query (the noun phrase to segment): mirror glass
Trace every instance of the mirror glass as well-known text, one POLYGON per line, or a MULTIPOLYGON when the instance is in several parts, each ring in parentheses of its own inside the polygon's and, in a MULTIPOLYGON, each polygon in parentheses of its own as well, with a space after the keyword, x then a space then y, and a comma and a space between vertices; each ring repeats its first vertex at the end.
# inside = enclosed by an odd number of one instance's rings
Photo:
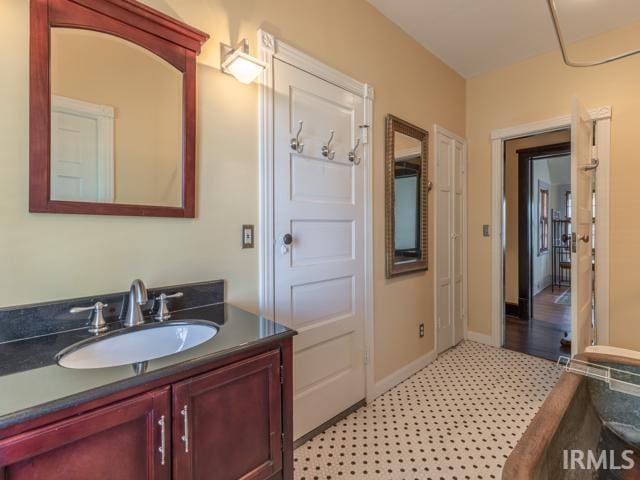
POLYGON ((394 248, 395 263, 412 262, 421 257, 420 222, 421 146, 421 141, 417 139, 396 131, 394 137, 394 213, 395 217, 394 228, 394 248))
POLYGON ((183 73, 164 60, 145 49, 118 37, 89 30, 62 28, 51 28, 50 80, 51 84, 51 144, 50 199, 56 200, 158 206, 182 207, 183 190, 183 73))

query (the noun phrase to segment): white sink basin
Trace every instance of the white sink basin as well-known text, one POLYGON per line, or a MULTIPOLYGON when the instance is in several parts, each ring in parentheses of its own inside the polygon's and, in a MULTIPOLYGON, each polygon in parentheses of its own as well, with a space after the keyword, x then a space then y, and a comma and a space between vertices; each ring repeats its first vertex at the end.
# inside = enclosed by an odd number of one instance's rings
POLYGON ((163 323, 149 324, 137 327, 125 328, 104 336, 85 340, 77 343, 59 352, 57 356, 58 365, 74 369, 88 369, 121 366, 150 360, 181 352, 195 347, 214 337, 218 332, 218 327, 208 322, 202 321, 176 321, 163 323))

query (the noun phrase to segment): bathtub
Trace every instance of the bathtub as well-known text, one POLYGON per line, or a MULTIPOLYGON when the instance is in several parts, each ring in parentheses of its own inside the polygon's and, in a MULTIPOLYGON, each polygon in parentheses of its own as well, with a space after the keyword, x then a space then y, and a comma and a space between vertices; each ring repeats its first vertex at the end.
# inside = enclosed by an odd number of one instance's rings
MULTIPOLYGON (((574 373, 564 372, 505 463, 502 478, 506 480, 525 480, 640 479, 640 397, 612 390, 606 382, 574 373)), ((640 375, 640 355, 619 349, 598 347, 575 357, 579 361, 610 367, 620 371, 618 378, 637 380, 634 374, 640 375)))

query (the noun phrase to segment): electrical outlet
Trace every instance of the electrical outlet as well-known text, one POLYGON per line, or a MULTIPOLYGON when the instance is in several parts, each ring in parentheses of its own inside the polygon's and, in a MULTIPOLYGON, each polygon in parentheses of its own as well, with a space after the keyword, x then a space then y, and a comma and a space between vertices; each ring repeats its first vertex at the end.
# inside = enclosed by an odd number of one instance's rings
POLYGON ((425 332, 424 327, 424 323, 421 323, 419 326, 419 337, 422 338, 424 337, 425 332))
POLYGON ((254 248, 254 225, 242 225, 242 248, 245 249, 250 248, 254 248))

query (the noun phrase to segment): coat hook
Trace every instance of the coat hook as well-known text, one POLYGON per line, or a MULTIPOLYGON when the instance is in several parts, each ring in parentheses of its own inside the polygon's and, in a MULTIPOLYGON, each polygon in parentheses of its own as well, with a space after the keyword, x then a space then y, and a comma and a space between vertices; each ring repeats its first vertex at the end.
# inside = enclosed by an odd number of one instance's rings
POLYGON ((302 153, 304 148, 304 143, 301 143, 299 138, 303 128, 303 121, 301 120, 297 123, 299 123, 299 127, 297 132, 295 138, 292 138, 290 142, 291 149, 295 150, 298 153, 302 153))
POLYGON ((321 151, 322 155, 330 160, 333 160, 335 155, 335 151, 331 150, 330 146, 333 140, 335 132, 334 130, 330 130, 330 137, 326 145, 322 146, 321 151))
POLYGON ((361 157, 356 157, 356 152, 360 144, 360 138, 357 138, 356 142, 352 150, 350 152, 349 150, 348 159, 355 165, 359 165, 361 161, 361 157))

